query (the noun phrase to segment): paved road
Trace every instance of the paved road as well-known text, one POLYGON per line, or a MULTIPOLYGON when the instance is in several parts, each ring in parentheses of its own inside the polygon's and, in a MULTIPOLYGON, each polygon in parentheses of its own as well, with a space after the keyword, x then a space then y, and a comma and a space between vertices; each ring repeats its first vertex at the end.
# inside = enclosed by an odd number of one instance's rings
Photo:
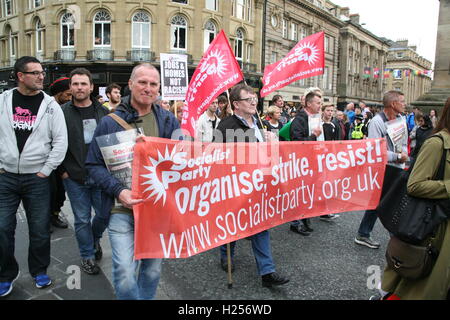
MULTIPOLYGON (((249 299, 264 300, 340 300, 367 299, 377 291, 367 288, 368 267, 373 266, 382 270, 385 264, 384 253, 389 236, 378 221, 372 235, 383 244, 378 251, 353 244, 353 239, 362 216, 362 212, 343 213, 331 223, 323 222, 316 218, 312 222, 315 230, 309 238, 290 232, 288 224, 271 229, 272 249, 278 272, 289 277, 290 282, 284 286, 271 289, 261 287, 261 279, 257 274, 250 241, 238 240, 235 259, 236 270, 233 274, 233 288, 228 290, 226 273, 220 269, 218 248, 186 259, 164 260, 157 300, 205 300, 218 299, 245 300, 249 299)), ((52 236, 52 258, 49 274, 54 281, 52 286, 44 290, 34 288, 33 281, 27 271, 28 234, 24 214, 19 209, 16 245, 16 254, 21 270, 21 276, 16 283, 14 292, 7 299, 12 300, 35 299, 61 299, 65 300, 78 299, 114 299, 111 270, 111 252, 107 232, 102 240, 104 256, 100 264, 103 272, 98 276, 89 276, 81 273, 81 289, 69 289, 66 284, 69 277, 68 268, 79 264, 78 250, 72 227, 66 230, 56 229, 52 236)), ((63 210, 73 227, 73 217, 70 208, 70 204, 67 200, 63 210)))
POLYGON ((256 271, 256 266, 251 249, 251 242, 244 239, 237 242, 235 262, 237 267, 233 275, 233 288, 228 290, 226 273, 220 269, 218 248, 187 259, 165 260, 160 290, 170 299, 242 299, 271 300, 283 299, 306 300, 342 300, 367 299, 378 290, 370 290, 367 285, 369 276, 375 277, 372 270, 384 270, 385 260, 384 255, 389 235, 378 221, 373 232, 374 238, 381 242, 381 249, 375 250, 356 245, 353 240, 363 214, 362 212, 342 213, 339 218, 331 222, 324 222, 316 218, 312 221, 315 231, 308 238, 289 231, 289 225, 281 225, 271 230, 272 249, 278 272, 289 277, 290 282, 284 286, 270 289, 261 287, 261 280, 256 271))

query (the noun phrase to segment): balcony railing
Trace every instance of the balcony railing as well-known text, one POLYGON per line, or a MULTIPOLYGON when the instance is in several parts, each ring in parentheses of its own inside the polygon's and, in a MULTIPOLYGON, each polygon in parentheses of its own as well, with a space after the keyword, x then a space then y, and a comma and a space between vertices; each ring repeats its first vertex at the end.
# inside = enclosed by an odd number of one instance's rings
POLYGON ((127 60, 130 61, 146 61, 151 62, 155 60, 155 54, 154 52, 147 49, 134 49, 130 51, 127 51, 127 60))
POLYGON ((54 60, 70 61, 74 61, 76 57, 76 50, 70 49, 61 49, 63 50, 58 50, 54 52, 54 60))
POLYGON ((95 49, 93 50, 89 50, 87 53, 87 60, 92 61, 110 61, 114 60, 114 50, 108 49, 95 49))
POLYGON ((257 65, 252 63, 243 63, 243 71, 248 72, 256 73, 257 69, 257 65))

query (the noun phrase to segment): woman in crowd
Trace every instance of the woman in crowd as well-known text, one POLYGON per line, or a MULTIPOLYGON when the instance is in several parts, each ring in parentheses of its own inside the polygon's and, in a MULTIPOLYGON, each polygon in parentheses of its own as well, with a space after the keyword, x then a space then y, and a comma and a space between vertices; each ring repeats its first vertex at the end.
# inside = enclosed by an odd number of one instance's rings
POLYGON ((280 122, 281 112, 280 108, 276 106, 273 105, 268 108, 267 113, 269 120, 263 120, 264 125, 268 131, 278 132, 283 126, 280 122))
POLYGON ((437 113, 435 109, 431 109, 429 113, 429 116, 431 120, 433 128, 435 128, 437 124, 438 120, 437 113))
POLYGON ((182 113, 183 105, 184 105, 183 101, 177 101, 173 103, 173 104, 170 108, 170 112, 172 112, 175 116, 181 125, 182 117, 182 113))
POLYGON ((415 159, 416 158, 417 158, 418 153, 425 140, 430 136, 433 130, 433 128, 431 120, 429 116, 427 115, 423 116, 418 114, 416 117, 417 128, 415 128, 415 143, 414 148, 412 145, 411 147, 412 151, 411 152, 411 157, 415 159))
MULTIPOLYGON (((450 199, 450 191, 447 189, 450 184, 450 154, 448 149, 450 149, 450 98, 448 98, 442 114, 433 133, 442 137, 443 141, 438 137, 432 137, 425 141, 418 156, 408 181, 408 193, 413 196, 417 197, 433 199, 450 199), (444 173, 444 180, 432 180, 438 170, 444 150, 447 152, 447 160, 444 173)), ((440 252, 430 274, 424 278, 414 280, 410 280, 400 277, 394 269, 386 268, 382 282, 382 290, 391 294, 391 299, 398 298, 405 300, 414 299, 425 300, 442 300, 449 299, 450 279, 450 224, 447 218, 438 228, 433 238, 425 240, 422 245, 427 245, 431 240, 431 245, 440 252)))

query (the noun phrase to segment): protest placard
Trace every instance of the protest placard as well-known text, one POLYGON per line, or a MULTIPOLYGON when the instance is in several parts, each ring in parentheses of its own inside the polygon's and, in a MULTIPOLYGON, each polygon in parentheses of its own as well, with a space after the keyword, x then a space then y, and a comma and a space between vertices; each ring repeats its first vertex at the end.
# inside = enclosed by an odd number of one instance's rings
POLYGON ((172 54, 160 53, 161 69, 161 94, 163 100, 184 100, 186 95, 188 83, 187 55, 177 54, 172 54))

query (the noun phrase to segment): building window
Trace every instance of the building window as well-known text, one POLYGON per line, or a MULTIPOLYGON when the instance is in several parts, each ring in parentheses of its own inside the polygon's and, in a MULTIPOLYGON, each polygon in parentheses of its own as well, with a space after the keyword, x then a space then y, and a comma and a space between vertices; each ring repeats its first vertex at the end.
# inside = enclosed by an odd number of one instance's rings
POLYGON ((218 11, 218 0, 204 0, 206 1, 205 5, 206 9, 214 11, 218 11))
POLYGON ((282 36, 283 38, 287 38, 288 36, 288 21, 285 19, 283 19, 282 28, 282 36))
POLYGON ((43 50, 43 38, 44 29, 41 23, 40 19, 37 19, 35 26, 36 38, 36 52, 38 55, 42 54, 43 50))
POLYGON ((106 11, 102 10, 102 11, 97 12, 94 18, 94 47, 109 47, 111 44, 111 19, 110 14, 106 11))
POLYGON ((179 15, 177 15, 172 18, 171 23, 171 49, 183 50, 183 51, 187 49, 187 22, 185 18, 179 15))
POLYGON ((29 0, 29 7, 30 9, 37 8, 43 5, 43 0, 29 0))
POLYGON ((74 16, 70 13, 65 13, 61 18, 61 47, 63 48, 74 47, 74 32, 75 20, 74 16))
POLYGON ((244 20, 251 21, 252 13, 252 1, 250 0, 232 0, 232 15, 237 18, 240 19, 244 20))
POLYGON ((272 15, 271 18, 271 24, 273 28, 277 28, 278 26, 278 17, 276 15, 272 15))
POLYGON ((3 16, 9 16, 13 14, 13 0, 3 0, 3 16))
POLYGON ((300 40, 305 39, 303 38, 307 37, 307 30, 305 26, 301 26, 300 29, 300 40))
POLYGON ((17 35, 13 35, 12 31, 10 28, 9 35, 9 49, 10 63, 12 66, 15 62, 17 53, 17 35))
POLYGON ((142 11, 137 11, 139 12, 135 13, 132 19, 132 48, 150 49, 151 22, 150 17, 146 12, 142 11))
POLYGON ((234 48, 236 60, 238 60, 241 64, 243 60, 243 50, 244 36, 244 32, 241 30, 243 29, 238 29, 236 33, 235 44, 235 48, 234 48))
POLYGON ((298 25, 296 23, 292 22, 291 23, 290 36, 290 40, 295 41, 299 40, 298 39, 298 25))
POLYGON ((272 51, 270 63, 272 64, 278 61, 277 57, 278 55, 276 51, 272 51))
POLYGON ((188 0, 172 0, 172 2, 174 2, 184 4, 188 4, 188 0))
POLYGON ((334 38, 330 36, 325 36, 325 52, 328 53, 333 54, 334 48, 334 38))
POLYGON ((331 90, 332 88, 332 73, 330 70, 332 69, 329 67, 325 67, 323 77, 323 85, 325 90, 331 90))
POLYGON ((217 34, 217 28, 215 24, 210 20, 208 20, 205 25, 204 36, 204 51, 206 51, 210 44, 214 39, 217 34))
POLYGON ((246 47, 246 61, 247 63, 251 63, 251 61, 253 53, 253 45, 251 44, 247 44, 246 47))

